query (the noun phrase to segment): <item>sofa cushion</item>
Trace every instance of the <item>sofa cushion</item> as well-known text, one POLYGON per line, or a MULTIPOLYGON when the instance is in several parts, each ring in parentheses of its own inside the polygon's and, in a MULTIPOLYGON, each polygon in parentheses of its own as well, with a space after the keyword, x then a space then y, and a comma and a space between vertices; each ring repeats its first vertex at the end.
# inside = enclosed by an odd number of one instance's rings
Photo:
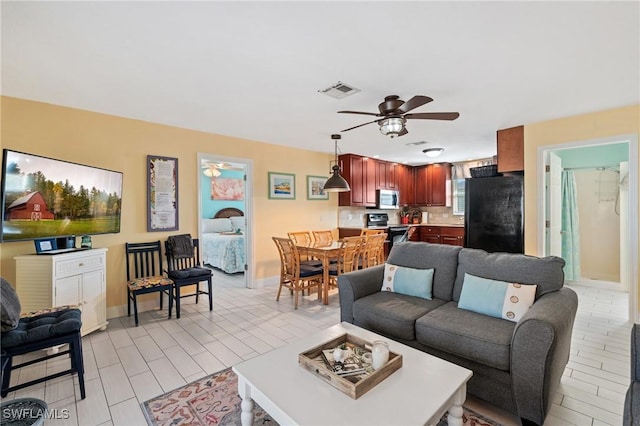
POLYGON ((536 299, 544 294, 556 291, 563 287, 564 279, 563 268, 565 264, 564 260, 558 257, 552 256, 542 258, 520 254, 500 253, 488 253, 484 250, 463 248, 459 253, 457 271, 452 299, 457 302, 460 297, 465 273, 490 279, 525 284, 537 284, 536 299))
POLYGON ((535 300, 536 285, 525 285, 517 283, 510 283, 503 281, 487 279, 469 274, 465 274, 463 285, 458 305, 459 309, 464 309, 483 314, 516 322, 527 312, 535 300))
POLYGON ((381 290, 386 291, 429 299, 432 299, 432 291, 433 269, 420 269, 404 267, 386 263, 383 282, 381 290))
POLYGON ((446 302, 438 299, 431 300, 389 292, 379 292, 356 300, 353 305, 353 312, 354 324, 398 339, 415 340, 415 320, 446 302))
POLYGON ((432 292, 434 298, 448 301, 452 300, 453 286, 456 276, 458 261, 458 255, 462 247, 438 244, 433 244, 422 242, 408 242, 395 245, 392 248, 387 261, 392 264, 411 268, 422 269, 434 269, 432 292))
POLYGON ((448 302, 418 319, 415 326, 416 340, 421 344, 445 351, 491 367, 506 371, 510 370, 510 346, 513 333, 516 323, 465 310, 459 309, 455 302, 448 302))

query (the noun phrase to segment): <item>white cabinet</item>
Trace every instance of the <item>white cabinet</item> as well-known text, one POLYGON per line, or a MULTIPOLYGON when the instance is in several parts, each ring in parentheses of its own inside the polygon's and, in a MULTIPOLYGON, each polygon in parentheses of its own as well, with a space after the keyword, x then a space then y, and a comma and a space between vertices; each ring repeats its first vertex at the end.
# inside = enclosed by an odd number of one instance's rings
POLYGON ((54 255, 28 255, 15 257, 16 263, 16 290, 20 299, 22 311, 27 312, 62 305, 78 305, 82 312, 82 336, 98 329, 104 330, 108 323, 106 319, 106 249, 92 249, 83 251, 54 255))

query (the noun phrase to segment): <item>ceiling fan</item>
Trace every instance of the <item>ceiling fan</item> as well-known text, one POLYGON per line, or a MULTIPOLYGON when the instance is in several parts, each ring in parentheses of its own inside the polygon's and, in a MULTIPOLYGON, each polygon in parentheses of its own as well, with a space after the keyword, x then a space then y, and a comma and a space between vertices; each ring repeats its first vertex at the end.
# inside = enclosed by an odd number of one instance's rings
POLYGON ((238 166, 231 163, 223 162, 213 162, 206 160, 202 160, 201 165, 204 174, 209 177, 216 177, 221 175, 221 170, 231 170, 240 171, 244 169, 238 166))
POLYGON ((461 115, 457 112, 413 113, 409 115, 409 111, 433 101, 430 97, 419 95, 414 96, 406 102, 402 100, 396 95, 385 96, 385 101, 378 105, 379 113, 375 113, 354 111, 338 111, 338 113, 369 115, 382 117, 375 120, 342 130, 343 132, 355 129, 370 124, 375 123, 379 124, 381 133, 391 137, 402 136, 408 133, 405 124, 408 119, 454 120, 461 115))

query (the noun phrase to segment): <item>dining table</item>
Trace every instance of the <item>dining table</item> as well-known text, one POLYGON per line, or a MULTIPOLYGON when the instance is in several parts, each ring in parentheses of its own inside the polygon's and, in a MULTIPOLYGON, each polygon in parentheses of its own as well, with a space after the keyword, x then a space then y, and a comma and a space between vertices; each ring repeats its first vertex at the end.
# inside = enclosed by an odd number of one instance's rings
POLYGON ((316 258, 322 261, 323 274, 322 291, 322 301, 324 305, 328 305, 329 301, 329 286, 330 280, 329 267, 332 259, 338 259, 342 243, 339 241, 333 241, 329 242, 295 243, 300 255, 310 258, 316 258))

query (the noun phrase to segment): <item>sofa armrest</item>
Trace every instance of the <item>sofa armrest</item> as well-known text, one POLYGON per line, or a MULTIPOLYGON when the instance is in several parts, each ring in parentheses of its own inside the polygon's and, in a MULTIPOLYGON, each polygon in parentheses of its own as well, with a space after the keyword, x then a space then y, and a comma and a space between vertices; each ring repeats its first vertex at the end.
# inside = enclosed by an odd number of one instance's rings
POLYGON ((565 287, 557 291, 543 295, 535 302, 515 327, 511 346, 511 370, 513 397, 519 417, 542 424, 549 410, 554 395, 569 358, 572 330, 578 306, 578 297, 572 289, 565 287))
POLYGON ((635 323, 632 327, 631 336, 631 350, 630 354, 631 358, 631 373, 630 377, 632 382, 635 381, 640 381, 640 325, 635 323))
POLYGON ((343 274, 338 276, 339 299, 340 301, 341 321, 345 321, 350 323, 354 323, 353 312, 353 303, 358 299, 375 293, 381 291, 382 284, 384 276, 384 264, 343 274))

